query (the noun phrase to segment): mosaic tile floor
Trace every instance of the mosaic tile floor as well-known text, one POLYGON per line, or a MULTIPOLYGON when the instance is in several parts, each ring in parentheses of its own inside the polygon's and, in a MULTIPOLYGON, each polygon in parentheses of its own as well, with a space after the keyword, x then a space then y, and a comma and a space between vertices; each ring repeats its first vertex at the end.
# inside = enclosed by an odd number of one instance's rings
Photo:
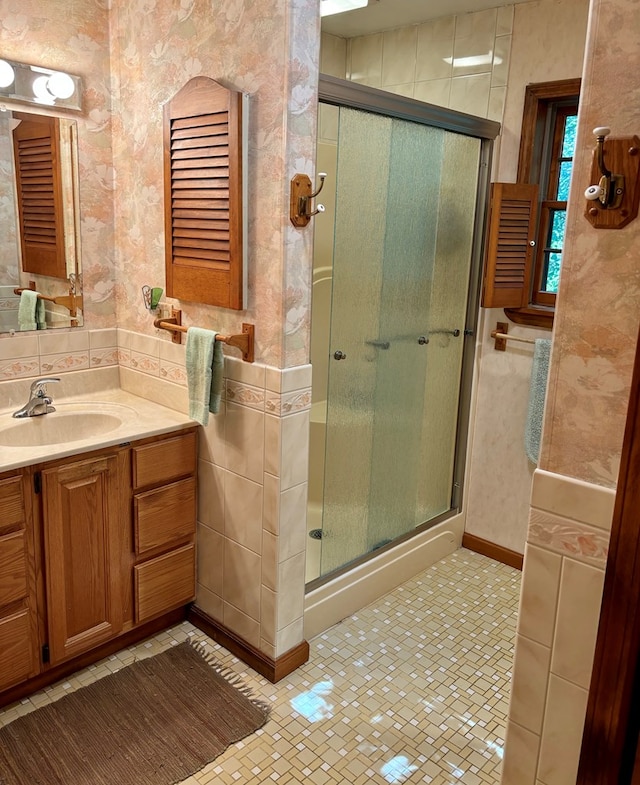
POLYGON ((152 655, 188 637, 204 641, 220 661, 238 673, 254 693, 272 704, 272 716, 264 728, 232 747, 199 772, 184 781, 184 785, 217 785, 276 782, 282 785, 363 785, 367 783, 430 783, 434 785, 495 785, 499 783, 521 573, 462 548, 377 602, 312 640, 310 662, 273 686, 186 622, 145 642, 98 663, 0 713, 0 725, 146 655, 152 655))

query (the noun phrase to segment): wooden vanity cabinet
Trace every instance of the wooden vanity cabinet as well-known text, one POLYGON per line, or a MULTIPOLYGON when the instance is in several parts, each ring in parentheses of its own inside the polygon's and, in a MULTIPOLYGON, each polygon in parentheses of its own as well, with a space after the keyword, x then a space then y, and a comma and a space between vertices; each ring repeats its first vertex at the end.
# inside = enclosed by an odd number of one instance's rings
POLYGON ((37 688, 72 670, 74 661, 81 665, 98 658, 122 636, 129 643, 139 638, 154 624, 161 624, 162 617, 187 605, 195 596, 196 471, 197 453, 195 428, 32 467, 0 475, 0 705, 17 696, 16 685, 37 688))
POLYGON ((126 497, 120 492, 118 464, 123 462, 123 455, 118 453, 65 464, 42 470, 43 537, 46 566, 46 600, 49 658, 52 665, 84 652, 113 637, 122 630, 123 619, 121 554, 122 547, 119 523, 126 514, 126 497))
POLYGON ((30 520, 30 486, 28 472, 18 471, 12 474, 0 474, 0 691, 37 674, 39 670, 39 650, 36 582, 36 563, 33 530, 30 520))
POLYGON ((195 600, 196 461, 195 432, 132 449, 134 544, 135 558, 134 569, 134 620, 141 623, 173 608, 195 600))

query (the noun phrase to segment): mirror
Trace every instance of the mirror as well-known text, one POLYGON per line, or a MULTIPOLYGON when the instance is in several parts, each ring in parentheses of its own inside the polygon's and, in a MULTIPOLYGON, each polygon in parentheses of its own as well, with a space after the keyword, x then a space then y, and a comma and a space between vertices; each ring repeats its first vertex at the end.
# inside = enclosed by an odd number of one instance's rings
POLYGON ((44 322, 47 328, 78 326, 83 324, 81 281, 77 125, 75 120, 8 110, 0 111, 0 251, 0 332, 20 332, 30 328, 32 320, 25 320, 26 297, 20 310, 21 294, 15 289, 32 289, 38 293, 39 304, 44 306, 44 322))

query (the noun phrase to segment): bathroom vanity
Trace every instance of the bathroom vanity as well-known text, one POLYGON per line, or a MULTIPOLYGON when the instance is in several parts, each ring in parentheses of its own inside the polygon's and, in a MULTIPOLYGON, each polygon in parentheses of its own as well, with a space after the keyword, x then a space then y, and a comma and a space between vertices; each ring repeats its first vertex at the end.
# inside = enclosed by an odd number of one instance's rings
MULTIPOLYGON (((56 424, 83 408, 92 416, 100 405, 76 404, 39 418, 16 436, 0 426, 0 509, 0 706, 12 701, 114 651, 181 620, 195 593, 195 555, 197 436, 195 424, 182 415, 125 394, 126 408, 136 416, 100 437, 93 450, 89 433, 74 441, 74 433, 67 435, 67 443, 37 444, 56 437, 56 424), (20 439, 35 440, 29 451, 34 461, 26 464, 20 439), (6 468, 12 457, 19 456, 13 463, 24 464, 6 468)), ((81 437, 84 418, 70 416, 69 422, 81 437)))

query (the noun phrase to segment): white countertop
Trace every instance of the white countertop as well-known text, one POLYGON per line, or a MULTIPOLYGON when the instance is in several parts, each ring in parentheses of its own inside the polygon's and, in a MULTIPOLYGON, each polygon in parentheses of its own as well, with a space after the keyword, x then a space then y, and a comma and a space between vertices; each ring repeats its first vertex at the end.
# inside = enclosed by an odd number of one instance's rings
POLYGON ((79 410, 100 412, 102 403, 102 411, 115 410, 114 404, 118 405, 118 415, 122 421, 119 426, 100 435, 92 435, 87 438, 74 438, 72 433, 61 443, 25 446, 6 446, 0 443, 0 472, 124 443, 135 440, 183 429, 197 424, 186 415, 119 389, 109 389, 67 398, 54 398, 53 404, 57 411, 34 418, 15 419, 11 416, 17 407, 0 411, 0 432, 19 423, 29 426, 29 421, 51 418, 79 410))

